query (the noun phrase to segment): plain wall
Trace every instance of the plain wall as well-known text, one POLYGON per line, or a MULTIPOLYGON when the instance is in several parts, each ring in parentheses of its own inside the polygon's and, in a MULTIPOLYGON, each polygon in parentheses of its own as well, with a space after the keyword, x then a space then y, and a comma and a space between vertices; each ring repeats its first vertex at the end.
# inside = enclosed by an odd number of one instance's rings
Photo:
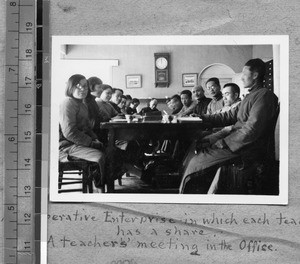
MULTIPOLYGON (((74 45, 68 47, 65 59, 119 59, 119 66, 113 68, 113 87, 117 87, 123 89, 125 93, 138 98, 147 98, 152 97, 163 98, 180 92, 185 89, 191 89, 191 87, 182 87, 182 73, 199 73, 207 66, 214 63, 222 63, 227 65, 232 68, 235 72, 241 72, 242 68, 246 61, 252 58, 253 54, 253 46, 249 45, 241 46, 175 46, 156 46, 158 45, 132 46, 117 45, 111 46, 101 46, 93 45, 83 46, 74 45), (171 82, 169 88, 156 88, 154 82, 155 82, 154 71, 154 53, 163 53, 166 52, 170 53, 170 76, 171 82), (142 74, 142 88, 125 88, 125 76, 129 74, 142 74)), ((101 72, 99 76, 101 79, 101 72)))

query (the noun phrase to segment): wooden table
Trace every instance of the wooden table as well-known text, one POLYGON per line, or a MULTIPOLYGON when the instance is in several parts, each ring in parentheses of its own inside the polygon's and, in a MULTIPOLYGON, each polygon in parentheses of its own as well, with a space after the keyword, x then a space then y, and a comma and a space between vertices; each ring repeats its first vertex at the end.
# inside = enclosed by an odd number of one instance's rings
POLYGON ((107 187, 107 192, 114 192, 114 181, 115 177, 112 173, 116 159, 115 161, 112 154, 115 149, 115 140, 124 140, 128 141, 135 140, 163 140, 167 139, 172 140, 189 139, 193 139, 197 136, 197 132, 201 131, 207 127, 207 124, 199 122, 168 123, 156 122, 143 122, 139 123, 135 122, 128 123, 124 122, 107 122, 105 123, 101 123, 100 128, 108 130, 108 144, 106 152, 107 156, 107 162, 109 162, 107 175, 106 179, 107 187))

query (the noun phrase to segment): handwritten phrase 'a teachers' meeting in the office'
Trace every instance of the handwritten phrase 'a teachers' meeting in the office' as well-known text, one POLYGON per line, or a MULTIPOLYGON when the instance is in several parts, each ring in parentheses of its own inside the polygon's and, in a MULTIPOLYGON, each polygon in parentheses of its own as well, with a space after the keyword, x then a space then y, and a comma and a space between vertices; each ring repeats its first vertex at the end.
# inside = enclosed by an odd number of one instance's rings
POLYGON ((142 215, 137 216, 124 212, 104 211, 99 215, 95 215, 87 214, 83 211, 77 210, 68 214, 54 214, 48 215, 48 219, 52 224, 69 223, 84 224, 95 227, 89 235, 80 236, 72 234, 54 233, 48 235, 48 247, 53 248, 68 249, 80 247, 95 249, 108 248, 127 248, 127 247, 140 249, 175 250, 179 250, 195 256, 200 256, 203 251, 235 251, 237 250, 249 253, 254 253, 275 252, 280 249, 268 239, 237 235, 233 240, 227 238, 232 235, 230 232, 224 231, 226 226, 234 226, 245 227, 253 225, 270 227, 275 226, 300 227, 300 218, 292 218, 287 216, 280 212, 278 214, 269 216, 265 213, 259 216, 235 216, 234 213, 222 214, 213 213, 205 217, 197 218, 185 217, 179 220, 175 219, 152 215, 142 215), (95 228, 100 225, 102 229, 95 228))

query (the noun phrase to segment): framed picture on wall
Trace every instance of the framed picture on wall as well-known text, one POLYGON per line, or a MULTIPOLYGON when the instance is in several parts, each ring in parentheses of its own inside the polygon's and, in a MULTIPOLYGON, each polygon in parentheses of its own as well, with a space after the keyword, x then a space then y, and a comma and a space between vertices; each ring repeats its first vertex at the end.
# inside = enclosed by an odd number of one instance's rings
POLYGON ((126 84, 126 88, 141 88, 142 86, 142 75, 135 74, 137 75, 127 75, 125 76, 126 84))
POLYGON ((184 73, 186 74, 182 74, 182 86, 185 87, 192 87, 196 85, 197 85, 198 74, 196 73, 184 73))

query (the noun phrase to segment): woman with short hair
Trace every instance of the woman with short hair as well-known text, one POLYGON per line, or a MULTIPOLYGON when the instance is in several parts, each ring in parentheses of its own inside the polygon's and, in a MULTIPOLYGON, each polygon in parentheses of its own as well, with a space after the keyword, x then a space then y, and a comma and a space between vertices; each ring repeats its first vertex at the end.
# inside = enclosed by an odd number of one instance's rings
POLYGON ((98 163, 99 167, 99 173, 94 174, 94 179, 95 191, 100 191, 96 188, 102 188, 104 184, 104 175, 105 157, 102 150, 103 146, 92 129, 92 123, 89 117, 88 108, 83 102, 87 95, 88 91, 88 83, 85 77, 79 74, 75 74, 70 77, 68 81, 65 93, 66 97, 60 105, 59 114, 59 127, 60 131, 59 140, 59 158, 61 162, 67 162, 69 157, 77 158, 98 163))

